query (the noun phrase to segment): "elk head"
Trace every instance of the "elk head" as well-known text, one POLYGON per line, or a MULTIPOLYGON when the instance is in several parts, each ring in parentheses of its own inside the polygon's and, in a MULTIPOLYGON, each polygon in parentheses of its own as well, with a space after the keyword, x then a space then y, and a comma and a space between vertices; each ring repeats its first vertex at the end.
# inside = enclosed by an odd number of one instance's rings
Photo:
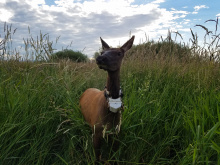
POLYGON ((131 36, 133 37, 125 43, 122 47, 118 48, 110 48, 110 46, 100 37, 102 45, 103 51, 102 50, 101 55, 96 58, 96 62, 100 69, 104 69, 104 70, 112 72, 120 70, 121 63, 125 53, 128 50, 132 47, 135 36, 131 36))

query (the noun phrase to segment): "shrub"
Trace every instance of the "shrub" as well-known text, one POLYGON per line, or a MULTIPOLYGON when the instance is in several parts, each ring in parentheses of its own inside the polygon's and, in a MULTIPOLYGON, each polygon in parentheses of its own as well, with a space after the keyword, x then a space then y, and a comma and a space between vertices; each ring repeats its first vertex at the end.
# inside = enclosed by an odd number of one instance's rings
POLYGON ((64 49, 64 50, 56 52, 57 53, 52 54, 52 55, 51 59, 56 60, 65 59, 69 59, 76 62, 83 62, 87 61, 88 57, 86 55, 79 51, 75 51, 67 49, 64 49))
POLYGON ((100 52, 95 52, 93 58, 96 59, 100 54, 100 52))

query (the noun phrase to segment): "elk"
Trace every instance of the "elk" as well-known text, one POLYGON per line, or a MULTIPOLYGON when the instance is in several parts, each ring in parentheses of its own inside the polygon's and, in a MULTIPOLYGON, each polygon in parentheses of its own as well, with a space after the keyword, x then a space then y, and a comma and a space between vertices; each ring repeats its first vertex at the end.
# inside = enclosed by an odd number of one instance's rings
POLYGON ((121 101, 120 82, 120 69, 121 65, 125 52, 129 50, 132 47, 135 36, 131 36, 133 37, 124 44, 124 45, 119 48, 111 48, 100 36, 103 52, 102 50, 101 55, 96 58, 96 63, 100 69, 107 71, 108 75, 107 80, 107 84, 103 92, 95 88, 90 88, 85 91, 82 95, 80 99, 80 103, 81 111, 84 117, 85 121, 89 124, 92 129, 93 133, 93 146, 95 151, 96 159, 99 159, 100 157, 101 140, 105 132, 115 129, 115 133, 119 133, 120 129, 121 121, 121 110, 123 109, 123 105, 121 101))

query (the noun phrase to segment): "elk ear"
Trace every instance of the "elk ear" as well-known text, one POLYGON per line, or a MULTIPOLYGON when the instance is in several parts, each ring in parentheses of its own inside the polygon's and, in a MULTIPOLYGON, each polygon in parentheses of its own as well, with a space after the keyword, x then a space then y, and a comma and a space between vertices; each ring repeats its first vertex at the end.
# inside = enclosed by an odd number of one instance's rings
POLYGON ((131 36, 133 37, 125 43, 121 48, 124 52, 125 52, 131 48, 132 47, 135 36, 131 36))
POLYGON ((103 51, 105 49, 109 49, 110 48, 108 44, 100 37, 100 38, 102 45, 103 51))

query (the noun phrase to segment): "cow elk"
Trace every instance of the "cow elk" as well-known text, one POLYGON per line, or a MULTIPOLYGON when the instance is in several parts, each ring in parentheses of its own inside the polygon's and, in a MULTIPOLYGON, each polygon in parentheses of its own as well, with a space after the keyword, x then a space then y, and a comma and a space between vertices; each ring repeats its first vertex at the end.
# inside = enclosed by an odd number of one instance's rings
POLYGON ((90 88, 85 91, 82 95, 80 99, 80 103, 81 111, 86 121, 92 129, 93 133, 93 145, 97 159, 101 158, 100 157, 101 140, 106 132, 113 130, 117 133, 120 131, 121 119, 121 110, 123 110, 123 105, 121 101, 120 82, 120 69, 121 65, 125 52, 129 50, 132 47, 135 36, 131 36, 133 37, 125 43, 122 47, 118 48, 112 48, 100 37, 101 41, 103 50, 100 56, 96 57, 96 62, 99 68, 105 70, 108 74, 106 88, 102 91, 94 88, 90 88))

